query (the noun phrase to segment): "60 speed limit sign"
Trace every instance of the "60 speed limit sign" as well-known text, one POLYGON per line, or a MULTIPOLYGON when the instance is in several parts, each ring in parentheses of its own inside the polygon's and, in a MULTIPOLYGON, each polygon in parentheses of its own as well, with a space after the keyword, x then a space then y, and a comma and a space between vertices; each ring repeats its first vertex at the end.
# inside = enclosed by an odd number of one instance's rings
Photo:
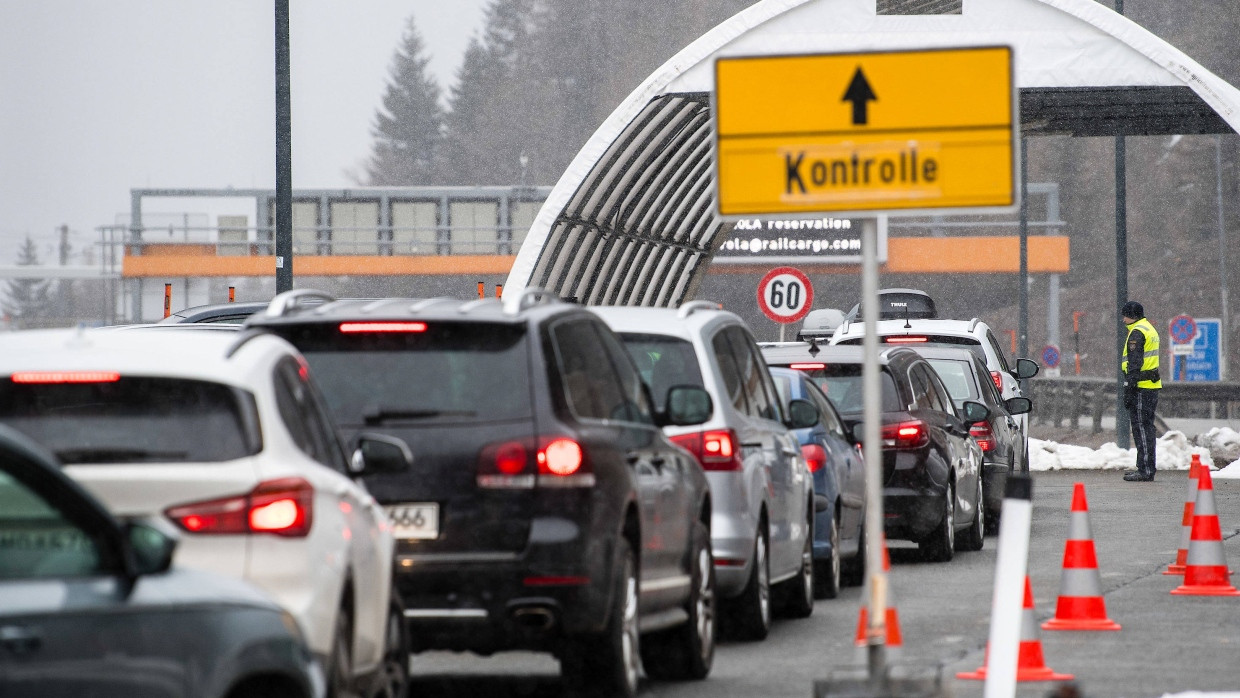
POLYGON ((777 267, 766 274, 758 284, 757 295, 759 307, 767 317, 778 323, 791 323, 803 319, 812 307, 813 297, 813 289, 808 277, 800 270, 790 267, 777 267))

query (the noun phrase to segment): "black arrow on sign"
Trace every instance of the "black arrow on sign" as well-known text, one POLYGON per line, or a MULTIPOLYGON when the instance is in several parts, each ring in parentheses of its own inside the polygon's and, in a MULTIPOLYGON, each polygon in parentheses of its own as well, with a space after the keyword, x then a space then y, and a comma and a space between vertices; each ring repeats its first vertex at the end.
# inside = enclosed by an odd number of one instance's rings
POLYGON ((877 97, 873 91, 862 70, 858 67, 841 101, 851 101, 853 105, 853 125, 866 125, 868 101, 878 101, 877 97))

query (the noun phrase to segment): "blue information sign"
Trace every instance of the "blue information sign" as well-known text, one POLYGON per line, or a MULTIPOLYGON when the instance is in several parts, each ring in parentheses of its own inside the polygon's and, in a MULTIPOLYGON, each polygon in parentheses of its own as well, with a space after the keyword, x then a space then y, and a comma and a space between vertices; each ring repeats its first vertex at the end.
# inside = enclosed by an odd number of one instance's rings
POLYGON ((1044 347, 1041 355, 1043 365, 1049 368, 1055 368, 1059 366, 1060 360, 1060 353, 1057 347, 1053 345, 1048 345, 1044 347))
POLYGON ((1183 357, 1186 363, 1184 377, 1186 381, 1220 381, 1221 351, 1220 343, 1221 335, 1221 319, 1195 319, 1197 331, 1193 344, 1193 354, 1183 357))

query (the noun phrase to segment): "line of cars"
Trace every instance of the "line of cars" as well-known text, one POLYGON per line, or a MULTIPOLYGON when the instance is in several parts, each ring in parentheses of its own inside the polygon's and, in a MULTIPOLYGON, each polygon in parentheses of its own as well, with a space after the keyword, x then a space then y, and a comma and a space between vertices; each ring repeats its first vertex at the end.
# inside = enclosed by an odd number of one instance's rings
MULTIPOLYGON (((499 300, 406 299, 340 300, 312 291, 289 291, 246 319, 241 332, 192 332, 162 325, 134 332, 24 333, 22 350, 1 352, 0 374, 21 407, 0 418, 50 444, 68 473, 124 518, 163 520, 181 528, 176 565, 210 568, 248 579, 292 611, 334 695, 402 695, 411 650, 546 650, 560 658, 566 686, 584 695, 634 696, 642 668, 651 679, 702 679, 710 672, 718 630, 742 641, 764 638, 776 613, 799 618, 864 575, 864 465, 841 388, 803 364, 782 370, 770 347, 760 348, 739 317, 699 300, 676 309, 582 308, 533 289, 499 300), (335 547, 309 540, 326 531, 335 547)), ((980 448, 968 430, 990 414, 973 393, 950 394, 932 370, 893 433, 884 455, 887 477, 919 471, 937 458, 956 467, 931 487, 908 481, 911 506, 887 528, 918 539, 933 558, 950 559, 959 527, 963 549, 980 549, 985 518, 980 448)), ((901 350, 889 352, 885 365, 917 364, 901 350)), ((816 354, 815 343, 794 348, 816 354)))

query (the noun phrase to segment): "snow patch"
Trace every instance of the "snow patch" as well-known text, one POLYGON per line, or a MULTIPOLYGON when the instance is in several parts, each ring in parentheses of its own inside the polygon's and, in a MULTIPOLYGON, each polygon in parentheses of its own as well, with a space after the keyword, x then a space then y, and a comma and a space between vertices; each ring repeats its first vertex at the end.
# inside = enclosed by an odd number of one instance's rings
MULTIPOLYGON (((1078 470, 1082 469, 1113 470, 1135 469, 1136 448, 1122 449, 1114 442, 1105 443, 1098 449, 1029 438, 1030 471, 1078 470)), ((1169 431, 1156 441, 1156 465, 1158 470, 1188 470, 1193 454, 1198 455, 1202 463, 1213 467, 1212 447, 1192 444, 1181 431, 1169 431)), ((1218 476, 1240 478, 1240 459, 1229 467, 1235 466, 1233 474, 1225 475, 1220 470, 1218 476)), ((1236 447, 1240 451, 1240 434, 1231 433, 1235 438, 1236 447)))

